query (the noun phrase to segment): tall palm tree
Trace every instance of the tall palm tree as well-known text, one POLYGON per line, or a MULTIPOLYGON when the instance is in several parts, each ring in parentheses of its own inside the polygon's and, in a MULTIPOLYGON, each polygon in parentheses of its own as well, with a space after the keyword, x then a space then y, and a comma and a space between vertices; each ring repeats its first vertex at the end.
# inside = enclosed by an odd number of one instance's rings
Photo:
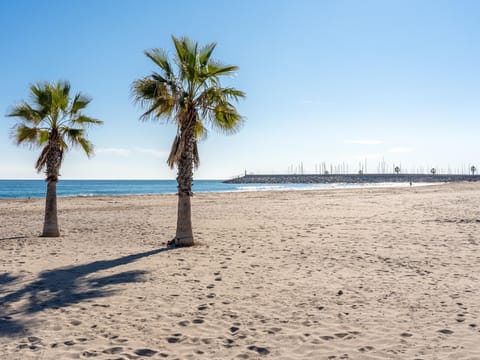
POLYGON ((178 205, 176 237, 168 243, 180 246, 192 246, 194 242, 191 220, 191 204, 193 173, 193 168, 199 166, 198 140, 206 137, 208 127, 228 134, 236 132, 239 128, 243 119, 232 103, 244 97, 243 92, 231 87, 223 87, 220 82, 220 77, 234 74, 238 66, 226 66, 210 58, 217 44, 213 43, 201 46, 185 37, 179 38, 172 36, 175 52, 172 60, 162 49, 145 50, 145 55, 158 66, 157 71, 132 83, 132 93, 134 100, 146 109, 140 119, 162 119, 167 123, 174 123, 178 128, 167 162, 170 167, 177 166, 178 205))
POLYGON ((82 111, 91 102, 90 98, 78 93, 70 98, 70 83, 66 81, 38 83, 30 86, 31 104, 25 101, 15 106, 8 116, 20 118, 19 122, 16 126, 14 136, 18 145, 23 143, 43 148, 34 168, 39 172, 45 170, 47 186, 44 224, 42 236, 47 237, 60 237, 57 218, 57 211, 56 188, 64 153, 72 146, 79 146, 89 157, 93 151, 93 145, 87 140, 85 131, 87 126, 97 124, 102 124, 102 121, 83 115, 82 111))
POLYGON ((473 176, 474 174, 475 176, 475 173, 477 170, 475 166, 473 164, 470 169, 470 170, 473 176))

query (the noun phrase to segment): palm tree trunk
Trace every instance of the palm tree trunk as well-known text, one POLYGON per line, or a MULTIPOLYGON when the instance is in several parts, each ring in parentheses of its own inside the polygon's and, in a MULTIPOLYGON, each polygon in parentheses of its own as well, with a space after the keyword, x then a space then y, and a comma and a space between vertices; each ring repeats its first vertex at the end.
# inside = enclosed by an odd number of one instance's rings
POLYGON ((195 129, 194 123, 190 122, 190 125, 183 129, 180 136, 184 138, 179 141, 184 141, 184 147, 178 163, 177 162, 178 168, 177 180, 178 188, 178 201, 177 224, 175 240, 175 245, 180 246, 194 246, 194 241, 191 218, 191 203, 193 176, 194 153, 195 137, 194 133, 195 129))
POLYGON ((46 197, 45 212, 44 224, 42 236, 45 237, 56 237, 60 236, 58 225, 57 214, 57 199, 56 190, 57 180, 48 180, 46 197))
POLYGON ((177 229, 176 230, 175 245, 180 246, 190 246, 194 245, 193 233, 191 219, 191 195, 188 195, 179 193, 178 196, 177 229))
POLYGON ((49 148, 46 161, 47 172, 47 189, 45 210, 44 227, 42 237, 56 237, 60 236, 58 225, 57 212, 57 198, 56 187, 58 180, 60 168, 63 156, 63 151, 61 150, 58 138, 58 132, 53 132, 49 141, 49 148))

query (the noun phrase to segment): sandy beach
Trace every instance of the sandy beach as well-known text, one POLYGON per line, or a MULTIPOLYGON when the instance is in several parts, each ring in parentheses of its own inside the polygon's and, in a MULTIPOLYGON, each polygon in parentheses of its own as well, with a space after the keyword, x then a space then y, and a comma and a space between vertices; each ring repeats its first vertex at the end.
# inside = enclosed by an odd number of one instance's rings
POLYGON ((198 245, 192 248, 166 249, 164 243, 174 235, 176 220, 176 197, 172 195, 152 196, 60 198, 58 205, 62 238, 40 238, 45 200, 0 200, 0 359, 314 359, 480 359, 480 183, 457 183, 424 187, 313 191, 198 194, 192 200, 194 229, 198 245))

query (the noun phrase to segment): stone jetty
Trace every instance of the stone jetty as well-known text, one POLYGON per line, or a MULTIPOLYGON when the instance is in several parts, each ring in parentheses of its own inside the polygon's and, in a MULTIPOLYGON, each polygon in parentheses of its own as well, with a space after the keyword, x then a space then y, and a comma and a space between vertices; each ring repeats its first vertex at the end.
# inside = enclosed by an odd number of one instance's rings
POLYGON ((264 184, 303 183, 308 184, 343 183, 380 183, 403 182, 411 182, 416 183, 420 182, 427 183, 441 182, 480 181, 480 175, 434 174, 436 175, 428 174, 330 174, 326 175, 312 174, 295 175, 295 174, 274 175, 262 174, 252 174, 231 179, 224 181, 225 183, 238 184, 259 183, 264 184))

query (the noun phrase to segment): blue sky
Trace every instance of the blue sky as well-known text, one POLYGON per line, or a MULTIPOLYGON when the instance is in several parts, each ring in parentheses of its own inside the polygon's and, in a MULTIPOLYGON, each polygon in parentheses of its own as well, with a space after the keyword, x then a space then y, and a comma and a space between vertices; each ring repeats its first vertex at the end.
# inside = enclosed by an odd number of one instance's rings
POLYGON ((304 172, 314 172, 318 163, 347 164, 352 172, 367 160, 367 172, 374 172, 382 158, 388 165, 401 163, 404 170, 433 167, 458 169, 474 164, 480 169, 480 22, 480 2, 456 0, 446 1, 344 1, 286 0, 198 1, 94 0, 50 1, 0 1, 0 108, 2 112, 0 122, 0 179, 43 178, 33 170, 38 151, 16 146, 9 135, 16 119, 3 117, 15 103, 28 98, 28 85, 38 81, 68 79, 74 90, 89 94, 94 99, 85 113, 105 121, 103 127, 89 130, 89 136, 96 146, 96 155, 89 160, 79 151, 68 152, 61 173, 65 179, 106 178, 145 178, 174 179, 176 174, 164 163, 175 132, 173 126, 140 122, 141 109, 132 103, 129 90, 132 81, 147 75, 156 68, 143 54, 144 50, 156 47, 172 50, 170 35, 185 35, 201 43, 218 42, 214 58, 241 67, 236 76, 225 82, 246 92, 247 98, 237 106, 247 120, 240 133, 230 137, 210 131, 209 138, 200 144, 201 165, 195 178, 228 178, 244 172, 285 172, 303 162, 304 172))

